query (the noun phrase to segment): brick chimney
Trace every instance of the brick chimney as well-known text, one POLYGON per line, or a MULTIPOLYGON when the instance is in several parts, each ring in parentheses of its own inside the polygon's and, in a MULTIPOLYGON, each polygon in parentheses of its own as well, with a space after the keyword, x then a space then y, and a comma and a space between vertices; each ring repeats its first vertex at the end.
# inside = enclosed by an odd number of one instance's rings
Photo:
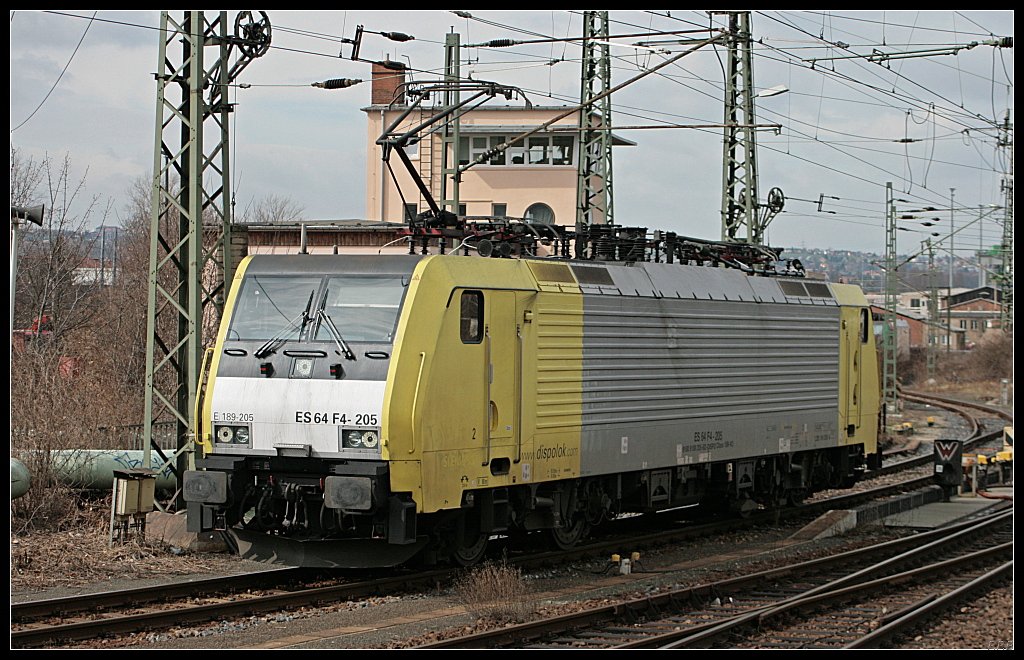
POLYGON ((404 94, 396 100, 399 86, 406 81, 407 68, 405 63, 387 60, 372 63, 372 78, 371 105, 388 105, 394 100, 397 105, 406 105, 406 100, 404 94))

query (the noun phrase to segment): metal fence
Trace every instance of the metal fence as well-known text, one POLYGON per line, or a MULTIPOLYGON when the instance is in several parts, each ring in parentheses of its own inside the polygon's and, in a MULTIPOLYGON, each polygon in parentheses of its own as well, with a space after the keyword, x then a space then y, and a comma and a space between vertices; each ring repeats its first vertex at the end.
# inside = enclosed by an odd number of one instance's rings
MULTIPOLYGON (((134 450, 145 450, 144 424, 134 424, 99 428, 100 435, 104 438, 104 445, 111 448, 134 450)), ((153 434, 158 446, 164 450, 174 451, 177 447, 176 422, 158 422, 153 424, 153 434)))
MULTIPOLYGON (((11 449, 28 449, 37 448, 42 445, 54 448, 136 450, 143 450, 145 446, 143 424, 133 424, 77 430, 74 434, 64 433, 51 437, 39 433, 34 429, 15 427, 11 429, 11 449)), ((154 423, 154 433, 158 446, 163 450, 172 452, 177 449, 176 422, 170 421, 154 423)))

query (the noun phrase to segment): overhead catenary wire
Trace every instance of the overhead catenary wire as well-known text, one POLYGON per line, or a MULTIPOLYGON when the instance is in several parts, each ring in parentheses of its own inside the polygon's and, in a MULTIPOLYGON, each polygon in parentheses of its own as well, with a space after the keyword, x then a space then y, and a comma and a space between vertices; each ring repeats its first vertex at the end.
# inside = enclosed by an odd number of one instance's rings
MULTIPOLYGON (((518 32, 523 32, 532 35, 540 37, 543 39, 548 39, 547 35, 542 35, 538 33, 527 31, 520 31, 518 32)), ((886 174, 902 180, 904 177, 899 176, 894 173, 887 170, 881 170, 886 174)), ((503 28, 514 29, 513 27, 502 24, 497 24, 496 21, 490 21, 490 24, 503 27, 503 28)), ((641 27, 633 24, 624 24, 639 28, 641 27)), ((667 77, 665 78, 670 78, 671 76, 663 74, 658 74, 667 77)), ((847 157, 856 158, 848 153, 847 157)), ((821 140, 813 140, 816 141, 821 142, 821 140)), ((870 163, 864 163, 870 166, 870 163)), ((691 24, 695 26, 698 24, 691 24)), ((885 152, 883 151, 877 151, 880 152, 885 152)), ((622 23, 622 21, 619 22, 622 23)))
MULTIPOLYGON (((903 180, 906 178, 894 172, 880 168, 877 168, 881 171, 887 175, 899 180, 903 180)), ((862 160, 851 154, 845 154, 848 156, 855 159, 859 160, 865 164, 874 167, 872 163, 862 160)), ((626 23, 626 25, 629 25, 633 27, 644 27, 642 26, 637 26, 633 24, 626 23)), ((659 73, 658 74, 666 78, 668 74, 659 73)), ((706 95, 711 96, 704 92, 697 90, 693 90, 706 95)), ((819 140, 814 140, 824 144, 829 144, 819 140)), ((882 185, 872 182, 875 186, 880 186, 882 185)), ((838 150, 842 153, 846 153, 841 150, 838 150)), ((844 171, 840 173, 846 174, 844 171)), ((537 33, 531 33, 534 34, 539 34, 537 33)))
MULTIPOLYGON (((894 173, 889 172, 885 172, 889 175, 894 175, 894 173)), ((896 177, 899 178, 902 180, 903 177, 896 177)), ((819 127, 815 125, 817 130, 819 127)), ((814 138, 816 142, 817 140, 818 142, 817 138, 814 138)), ((931 108, 932 107, 928 108, 931 109, 931 108)), ((934 141, 933 144, 934 146, 934 141)))
MULTIPOLYGON (((835 19, 876 24, 882 24, 882 22, 871 19, 859 18, 830 12, 830 17, 835 19)), ((940 28, 932 28, 916 26, 918 30, 948 33, 956 33, 955 30, 948 30, 940 28)), ((967 33, 961 32, 961 34, 972 34, 975 36, 987 36, 992 35, 992 32, 987 31, 980 33, 967 33)), ((885 25, 896 27, 904 27, 909 28, 914 26, 889 22, 885 25)), ((803 13, 824 15, 820 12, 809 10, 803 10, 803 13)), ((954 12, 956 15, 960 12, 954 12)))
MULTIPOLYGON (((913 98, 903 98, 885 89, 858 80, 836 70, 820 67, 814 68, 806 63, 802 59, 794 57, 782 50, 774 48, 770 49, 790 57, 785 61, 770 57, 764 53, 757 53, 757 57, 780 62, 784 62, 801 67, 809 71, 815 71, 824 76, 829 76, 834 78, 849 89, 865 93, 865 90, 872 90, 923 110, 928 107, 929 103, 913 98)), ((947 108, 938 114, 959 125, 976 130, 995 130, 990 121, 981 116, 986 125, 982 127, 970 126, 957 117, 964 117, 972 120, 979 119, 978 115, 947 108)), ((891 103, 882 103, 884 105, 900 111, 900 107, 891 103)))
MULTIPOLYGON (((498 24, 495 22, 491 21, 490 24, 500 25, 505 28, 514 29, 514 26, 507 26, 503 24, 498 24)), ((542 36, 538 33, 528 31, 523 31, 529 34, 533 35, 542 36)), ((545 34, 543 41, 549 40, 545 34)), ((554 38, 550 38, 550 40, 558 40, 560 39, 554 38)), ((523 54, 523 56, 531 57, 531 56, 527 54, 523 54)), ((512 70, 511 68, 506 70, 512 70)), ((537 56, 532 56, 533 57, 537 56)))
MULTIPOLYGON (((472 18, 502 28, 544 38, 549 38, 548 36, 491 21, 485 21, 477 17, 472 18)), ((159 31, 159 27, 150 26, 122 21, 118 21, 107 19, 96 19, 105 22, 159 31)), ((335 55, 300 49, 287 48, 280 46, 274 47, 292 52, 308 54, 336 59, 335 55)), ((319 38, 329 39, 333 41, 340 41, 339 38, 310 31, 297 30, 293 28, 277 28, 283 30, 291 30, 298 34, 314 35, 319 38)), ((56 11, 46 10, 50 13, 78 18, 89 18, 80 15, 56 11)), ((690 25, 698 26, 700 24, 669 16, 674 20, 681 21, 690 25)), ((441 75, 435 70, 418 70, 433 75, 441 75)), ((614 22, 635 27, 643 27, 621 21, 612 21, 614 22)))
MULTIPOLYGON (((944 96, 924 86, 910 78, 905 76, 899 76, 900 78, 949 103, 953 104, 954 107, 962 107, 944 96)), ((808 32, 799 26, 772 16, 764 12, 756 12, 759 14, 771 20, 776 21, 789 27, 814 37, 812 33, 808 32)), ((863 67, 861 62, 854 61, 853 63, 874 76, 879 77, 878 72, 870 68, 863 67)), ((995 124, 995 120, 990 120, 981 115, 975 114, 974 117, 989 123, 995 124)), ((925 103, 922 99, 916 99, 918 102, 925 103)))
MULTIPOLYGON (((892 153, 885 150, 884 147, 874 151, 868 149, 869 145, 866 147, 858 147, 851 144, 844 144, 844 141, 832 139, 833 136, 841 135, 841 132, 829 133, 824 133, 824 130, 831 127, 822 127, 822 135, 826 135, 830 136, 827 141, 842 149, 862 154, 867 153, 874 153, 881 154, 892 153)), ((979 129, 972 127, 972 132, 969 140, 970 142, 970 150, 979 152, 979 155, 981 155, 980 151, 988 142, 982 137, 979 129), (977 142, 973 142, 973 140, 977 140, 977 142)), ((637 107, 631 115, 623 115, 624 117, 631 116, 646 117, 648 114, 653 117, 658 117, 652 121, 664 121, 664 119, 667 115, 659 113, 655 114, 655 109, 637 107)), ((820 157, 816 157, 806 152, 799 155, 806 157, 810 156, 807 160, 812 163, 816 161, 823 161, 819 164, 826 164, 830 165, 834 164, 828 159, 821 159, 820 157)), ((616 59, 616 69, 618 70, 631 67, 628 59, 622 58, 624 59, 616 59)), ((826 140, 823 138, 818 140, 808 139, 805 144, 812 145, 816 142, 819 144, 826 140)), ((527 58, 540 57, 524 53, 516 53, 516 58, 521 56, 527 58)), ((934 146, 939 138, 939 136, 933 136, 927 139, 931 141, 931 146, 934 146)), ((440 75, 440 73, 436 70, 423 69, 424 73, 429 71, 429 75, 440 75)), ((941 164, 945 165, 950 164, 943 160, 935 160, 936 165, 941 164)), ((665 72, 665 77, 679 77, 677 74, 665 72)), ((321 57, 325 56, 324 54, 307 51, 309 54, 321 57)), ((786 125, 791 126, 796 125, 796 123, 792 122, 787 116, 786 125)), ((693 120, 700 121, 710 121, 706 119, 698 117, 692 117, 693 120)), ((920 156, 916 156, 911 152, 910 157, 916 162, 920 156)), ((481 67, 495 66, 486 62, 481 64, 481 67)), ((880 143, 884 142, 887 138, 883 137, 878 137, 877 139, 880 143)), ((766 117, 775 117, 779 116, 777 112, 775 115, 769 114, 763 115, 766 117)), ((564 51, 569 46, 568 42, 564 42, 563 49, 564 51)), ((790 61, 786 63, 791 66, 799 66, 790 61)), ((718 133, 718 131, 710 131, 704 131, 708 134, 718 133)), ((984 169, 976 166, 979 172, 984 172, 984 169)), ((896 107, 892 104, 880 104, 883 105, 888 105, 888 107, 896 107)), ((302 52, 300 49, 291 49, 295 52, 302 52)), ((547 96, 550 98, 556 98, 550 95, 550 88, 547 96)), ((868 101, 859 101, 860 104, 868 103, 868 101)), ((787 139, 790 135, 790 132, 787 128, 787 139)), ((337 59, 337 55, 331 55, 330 57, 337 59)), ((301 34, 296 35, 305 38, 307 37, 301 34)), ((662 14, 652 14, 652 16, 659 16, 662 14)), ((854 100, 848 100, 848 102, 859 102, 854 100)), ((797 146, 802 143, 796 142, 797 146)), ((546 59, 551 60, 550 56, 546 59)), ((778 154, 783 152, 776 151, 778 154)), ((570 98, 564 96, 561 98, 570 98)), ((695 113, 699 115, 704 113, 695 113)), ((774 147, 779 145, 770 145, 774 147)), ((643 103, 636 105, 644 105, 643 103)))

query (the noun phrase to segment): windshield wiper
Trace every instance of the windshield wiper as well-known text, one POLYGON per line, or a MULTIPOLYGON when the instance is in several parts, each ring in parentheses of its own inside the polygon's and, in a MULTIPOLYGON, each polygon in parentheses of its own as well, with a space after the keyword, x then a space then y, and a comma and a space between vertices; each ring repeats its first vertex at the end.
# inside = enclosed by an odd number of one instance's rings
POLYGON ((285 337, 292 331, 298 321, 301 320, 301 324, 298 329, 300 335, 310 318, 310 308, 315 293, 315 289, 311 291, 307 304, 302 312, 288 323, 284 328, 275 335, 269 339, 253 353, 256 358, 261 359, 274 352, 279 345, 283 342, 285 337))
POLYGON ((341 335, 331 317, 325 313, 323 307, 316 312, 326 326, 333 339, 346 359, 352 360, 356 360, 356 356, 351 350, 341 335))

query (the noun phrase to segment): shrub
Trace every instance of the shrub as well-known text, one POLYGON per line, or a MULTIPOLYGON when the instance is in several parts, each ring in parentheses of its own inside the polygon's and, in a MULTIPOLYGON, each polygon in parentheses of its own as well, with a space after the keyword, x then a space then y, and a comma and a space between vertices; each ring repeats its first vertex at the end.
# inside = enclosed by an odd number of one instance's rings
POLYGON ((519 568, 503 562, 497 563, 486 563, 471 569, 455 580, 452 591, 460 603, 472 614, 480 618, 488 618, 500 623, 524 621, 533 611, 533 606, 528 596, 527 585, 519 568))

